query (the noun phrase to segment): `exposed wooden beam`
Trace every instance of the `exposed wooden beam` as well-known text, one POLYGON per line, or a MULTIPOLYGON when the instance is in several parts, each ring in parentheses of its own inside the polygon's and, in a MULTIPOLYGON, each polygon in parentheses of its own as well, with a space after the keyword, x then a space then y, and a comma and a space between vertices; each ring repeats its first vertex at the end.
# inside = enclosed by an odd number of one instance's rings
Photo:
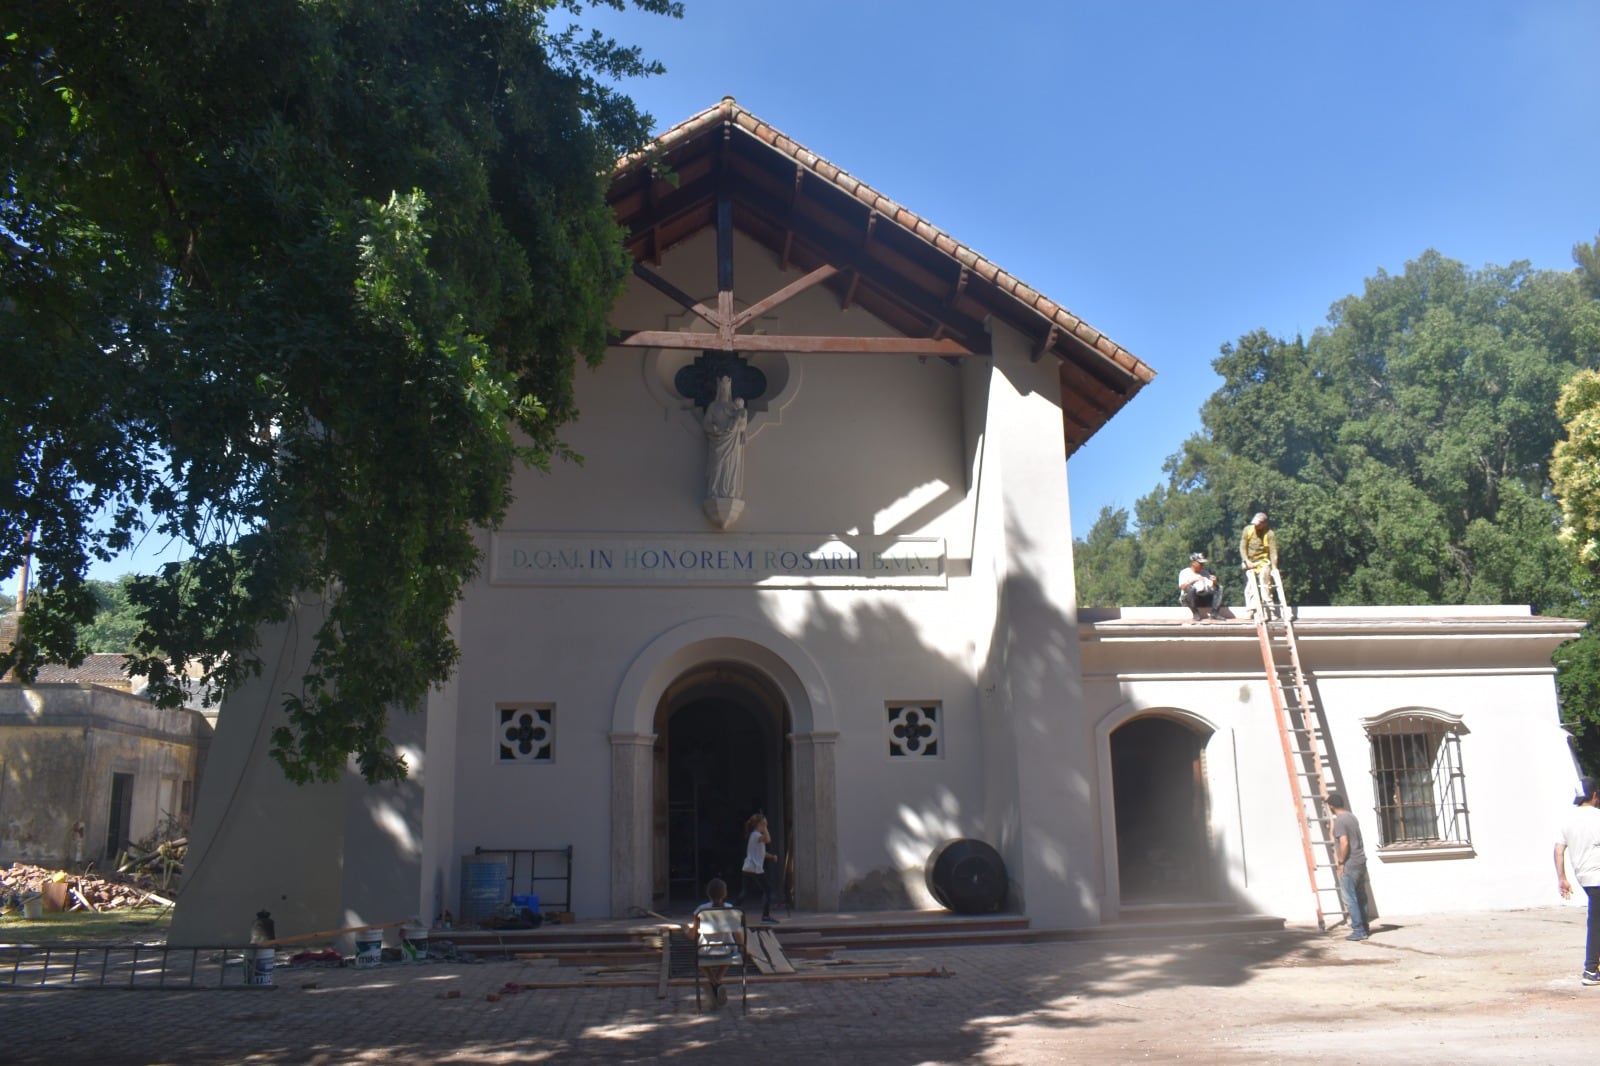
POLYGON ((723 325, 723 319, 715 312, 679 289, 670 282, 642 264, 635 261, 633 268, 634 275, 664 294, 683 307, 699 316, 714 328, 720 329, 723 325))
MULTIPOLYGON (((793 186, 791 191, 789 209, 791 223, 795 207, 802 195, 805 171, 803 167, 796 165, 793 186)), ((786 273, 789 268, 789 257, 793 246, 794 230, 792 225, 785 225, 782 251, 780 255, 780 269, 786 273)))
MULTIPOLYGON (((952 334, 976 339, 986 334, 980 321, 951 309, 938 294, 899 284, 894 275, 894 268, 871 257, 863 258, 853 244, 814 228, 797 228, 795 256, 804 267, 808 258, 800 253, 809 248, 820 254, 810 257, 810 262, 829 261, 843 270, 860 271, 863 280, 924 320, 930 332, 935 323, 944 321, 952 334)), ((748 186, 740 195, 741 208, 777 224, 788 215, 782 202, 748 186)))
POLYGON ((1059 336, 1059 327, 1052 322, 1043 341, 1030 353, 1030 361, 1037 363, 1055 344, 1059 336))
MULTIPOLYGON (((874 209, 868 213, 865 229, 856 258, 858 262, 867 259, 869 255, 869 249, 879 216, 874 209)), ((861 278, 859 269, 853 271, 852 275, 841 305, 843 310, 849 310, 853 303, 861 278)))
POLYGON ((725 188, 718 191, 716 210, 717 286, 719 292, 731 292, 734 288, 733 265, 733 218, 732 201, 725 188))
POLYGON ((686 331, 631 331, 614 335, 609 339, 610 346, 697 350, 774 351, 809 353, 831 352, 930 355, 964 357, 987 355, 987 350, 975 350, 955 340, 905 337, 797 336, 746 334, 736 335, 729 346, 718 336, 686 331))
POLYGON ((829 264, 824 264, 734 316, 732 326, 736 329, 786 302, 802 292, 818 284, 837 273, 839 269, 829 264))

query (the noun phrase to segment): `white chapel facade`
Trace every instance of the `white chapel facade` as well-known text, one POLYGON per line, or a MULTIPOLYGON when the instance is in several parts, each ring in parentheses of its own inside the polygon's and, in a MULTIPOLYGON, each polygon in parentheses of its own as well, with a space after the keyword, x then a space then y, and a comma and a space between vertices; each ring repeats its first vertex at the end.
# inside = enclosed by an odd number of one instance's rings
MULTIPOLYGON (((929 906, 923 865, 945 841, 985 840, 1005 861, 1007 904, 1039 928, 1094 927, 1150 904, 1212 902, 1306 921, 1314 905, 1253 625, 1185 626, 1182 608, 1079 611, 1074 591, 1066 458, 1155 376, 1146 364, 1041 294, 727 99, 663 134, 654 153, 620 163, 610 197, 638 267, 612 318, 615 340, 602 366, 577 373, 578 417, 563 437, 584 462, 523 473, 504 527, 481 538, 485 564, 452 618, 461 666, 420 715, 392 715, 393 738, 413 770, 403 786, 288 785, 265 753, 280 694, 293 684, 318 618, 314 602, 263 640, 269 669, 225 704, 196 809, 190 869, 173 925, 173 942, 226 943, 267 907, 282 930, 330 928, 461 910, 465 864, 481 850, 571 850, 571 908, 580 919, 636 914, 698 899, 709 875, 737 876, 746 815, 766 811, 795 909, 822 912, 929 906)), ((1491 606, 1460 609, 1306 609, 1300 613, 1301 648, 1328 723, 1335 772, 1365 830, 1381 912, 1537 905, 1550 893, 1546 828, 1576 776, 1556 707, 1551 654, 1580 624, 1491 606)))

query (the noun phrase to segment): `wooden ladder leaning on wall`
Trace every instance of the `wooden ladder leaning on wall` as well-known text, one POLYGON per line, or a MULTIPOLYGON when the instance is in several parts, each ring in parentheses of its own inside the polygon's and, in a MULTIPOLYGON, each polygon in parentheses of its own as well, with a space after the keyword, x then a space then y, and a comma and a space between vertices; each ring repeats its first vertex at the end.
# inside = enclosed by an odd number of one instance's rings
POLYGON ((1334 787, 1324 720, 1314 700, 1301 663, 1294 628, 1293 613, 1285 599, 1280 574, 1275 566, 1269 566, 1264 574, 1247 570, 1246 581, 1257 583, 1255 622, 1263 663, 1274 706, 1289 783, 1301 835, 1308 878, 1314 898, 1319 929, 1327 930, 1327 914, 1345 915, 1335 869, 1335 842, 1332 835, 1332 821, 1324 799, 1334 787))

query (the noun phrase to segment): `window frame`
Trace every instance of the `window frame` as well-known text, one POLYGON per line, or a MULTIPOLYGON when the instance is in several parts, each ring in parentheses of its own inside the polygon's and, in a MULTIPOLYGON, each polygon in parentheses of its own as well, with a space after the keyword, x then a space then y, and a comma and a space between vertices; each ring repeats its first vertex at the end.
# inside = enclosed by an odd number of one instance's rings
POLYGON ((1469 732, 1460 716, 1425 707, 1405 707, 1362 720, 1363 733, 1367 741, 1378 855, 1387 860, 1464 857, 1476 854, 1472 844, 1470 810, 1461 741, 1469 732))

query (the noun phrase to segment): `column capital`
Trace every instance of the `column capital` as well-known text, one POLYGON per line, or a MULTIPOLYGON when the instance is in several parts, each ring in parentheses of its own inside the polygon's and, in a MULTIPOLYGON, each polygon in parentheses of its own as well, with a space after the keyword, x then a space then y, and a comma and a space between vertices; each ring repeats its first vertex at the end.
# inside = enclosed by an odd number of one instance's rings
POLYGON ((792 741, 809 743, 813 746, 835 744, 841 735, 839 731, 819 731, 803 733, 799 732, 791 733, 789 736, 792 741))

